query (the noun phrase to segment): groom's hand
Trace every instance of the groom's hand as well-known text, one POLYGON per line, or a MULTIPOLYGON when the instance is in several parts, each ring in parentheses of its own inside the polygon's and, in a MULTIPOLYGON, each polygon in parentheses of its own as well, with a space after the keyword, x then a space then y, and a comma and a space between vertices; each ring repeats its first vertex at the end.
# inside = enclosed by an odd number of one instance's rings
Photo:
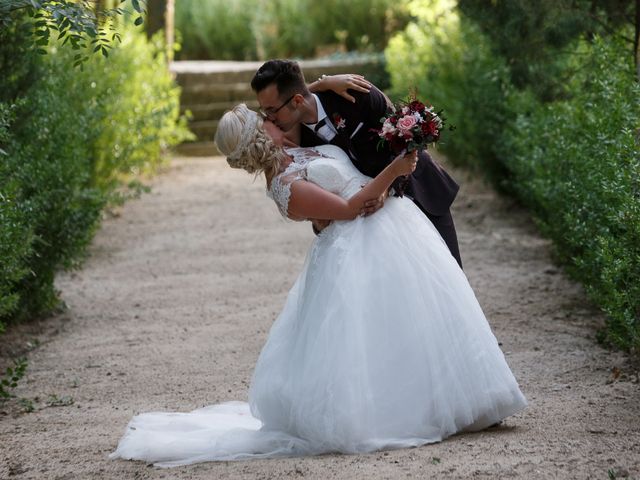
POLYGON ((360 212, 365 217, 370 215, 374 213, 384 206, 384 202, 388 196, 388 191, 385 191, 381 196, 375 199, 372 199, 365 202, 363 207, 360 212))

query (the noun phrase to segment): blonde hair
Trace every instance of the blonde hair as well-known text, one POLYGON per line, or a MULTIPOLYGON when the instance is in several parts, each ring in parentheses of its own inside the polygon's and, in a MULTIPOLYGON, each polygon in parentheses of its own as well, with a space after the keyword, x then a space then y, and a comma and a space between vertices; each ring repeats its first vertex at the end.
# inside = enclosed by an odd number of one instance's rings
POLYGON ((227 158, 228 164, 233 168, 240 168, 256 175, 263 171, 269 180, 277 174, 284 155, 283 150, 275 144, 263 128, 263 122, 256 112, 252 111, 244 104, 240 104, 225 113, 219 122, 214 140, 217 147, 227 158))

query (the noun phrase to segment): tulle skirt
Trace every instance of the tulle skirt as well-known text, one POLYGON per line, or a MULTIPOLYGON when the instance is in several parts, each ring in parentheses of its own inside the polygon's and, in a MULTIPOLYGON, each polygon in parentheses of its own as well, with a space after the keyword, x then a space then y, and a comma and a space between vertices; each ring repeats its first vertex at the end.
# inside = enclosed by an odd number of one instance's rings
POLYGON ((333 223, 314 240, 302 269, 257 361, 247 402, 231 402, 184 413, 144 413, 133 418, 112 457, 146 460, 165 467, 206 461, 316 454, 331 452, 354 453, 422 445, 441 440, 457 432, 483 429, 523 409, 527 404, 467 280, 435 228, 408 198, 388 198, 384 208, 369 217, 333 223))

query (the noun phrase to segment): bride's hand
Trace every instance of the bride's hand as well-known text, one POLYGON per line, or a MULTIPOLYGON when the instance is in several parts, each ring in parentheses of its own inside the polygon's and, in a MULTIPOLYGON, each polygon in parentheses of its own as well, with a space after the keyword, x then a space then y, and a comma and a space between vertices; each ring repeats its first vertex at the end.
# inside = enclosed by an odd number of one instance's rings
POLYGON ((355 98, 347 92, 349 89, 364 93, 368 93, 373 85, 370 82, 366 80, 364 76, 356 74, 336 74, 338 75, 324 76, 316 82, 317 91, 322 91, 331 90, 353 103, 355 103, 355 98))
POLYGON ((393 161, 391 165, 396 173, 396 177, 408 175, 412 173, 415 170, 417 163, 418 158, 416 149, 408 154, 404 152, 398 155, 393 161))

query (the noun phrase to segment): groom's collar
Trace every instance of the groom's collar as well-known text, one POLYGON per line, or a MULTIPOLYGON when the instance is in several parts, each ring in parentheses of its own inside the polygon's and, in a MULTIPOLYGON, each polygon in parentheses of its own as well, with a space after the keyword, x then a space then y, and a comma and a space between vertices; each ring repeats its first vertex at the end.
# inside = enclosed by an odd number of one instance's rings
POLYGON ((314 129, 316 124, 327 117, 327 115, 318 96, 317 95, 312 93, 312 95, 314 98, 316 103, 317 109, 317 122, 311 123, 303 123, 303 125, 307 127, 313 131, 314 129))

